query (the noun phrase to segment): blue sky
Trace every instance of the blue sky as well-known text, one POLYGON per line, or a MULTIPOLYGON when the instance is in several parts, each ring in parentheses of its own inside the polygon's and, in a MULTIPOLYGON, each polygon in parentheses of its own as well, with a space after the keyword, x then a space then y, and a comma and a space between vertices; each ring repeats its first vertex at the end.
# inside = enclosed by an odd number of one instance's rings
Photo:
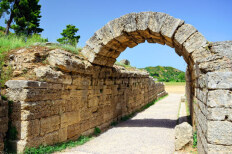
MULTIPOLYGON (((67 24, 72 24, 79 28, 79 32, 78 33, 81 37, 78 45, 83 47, 88 39, 93 35, 95 31, 99 29, 109 21, 128 13, 135 12, 150 11, 159 12, 163 12, 183 20, 187 23, 191 24, 210 41, 219 41, 232 40, 232 0, 159 0, 161 1, 153 0, 118 0, 114 1, 108 0, 40 0, 40 4, 42 5, 42 10, 41 26, 44 30, 42 36, 49 39, 49 41, 55 42, 60 36, 60 34, 67 24)), ((145 44, 140 44, 132 49, 126 49, 117 60, 125 59, 129 59, 132 66, 140 67, 161 65, 166 66, 172 66, 185 71, 186 65, 182 58, 177 55, 171 47, 155 44, 143 43, 145 44)), ((0 23, 3 27, 4 22, 1 18, 0 23)))

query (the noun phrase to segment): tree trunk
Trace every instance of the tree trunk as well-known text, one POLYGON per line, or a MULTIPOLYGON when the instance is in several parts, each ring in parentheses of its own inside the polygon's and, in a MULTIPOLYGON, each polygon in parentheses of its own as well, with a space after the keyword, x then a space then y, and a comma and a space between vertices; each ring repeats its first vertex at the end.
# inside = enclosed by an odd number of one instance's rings
POLYGON ((19 5, 20 0, 14 0, 14 4, 12 9, 11 10, 10 18, 7 22, 6 30, 5 31, 5 35, 8 35, 9 34, 9 30, 12 22, 15 15, 13 12, 14 9, 17 8, 18 8, 18 3, 19 5))
POLYGON ((7 25, 5 31, 5 35, 8 35, 9 33, 9 29, 14 17, 13 18, 13 13, 11 11, 10 19, 7 21, 7 25))

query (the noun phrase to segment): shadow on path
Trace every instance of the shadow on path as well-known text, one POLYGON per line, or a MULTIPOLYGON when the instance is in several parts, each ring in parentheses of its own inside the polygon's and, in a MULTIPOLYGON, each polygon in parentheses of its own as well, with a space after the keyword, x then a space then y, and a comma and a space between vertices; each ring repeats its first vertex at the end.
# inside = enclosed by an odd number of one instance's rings
MULTIPOLYGON (((174 128, 177 124, 178 118, 177 120, 165 119, 130 119, 130 120, 120 123, 115 127, 157 127, 170 128, 174 128)), ((186 116, 184 117, 180 117, 183 118, 189 118, 186 116)))

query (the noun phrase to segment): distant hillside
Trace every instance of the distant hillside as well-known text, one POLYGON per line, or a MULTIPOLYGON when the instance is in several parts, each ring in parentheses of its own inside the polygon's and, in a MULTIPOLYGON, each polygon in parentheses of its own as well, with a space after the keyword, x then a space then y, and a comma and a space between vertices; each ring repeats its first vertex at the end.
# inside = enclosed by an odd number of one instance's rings
POLYGON ((161 82, 185 82, 185 72, 179 70, 175 68, 171 67, 155 66, 157 67, 147 67, 143 69, 147 70, 150 74, 150 75, 156 79, 161 82))

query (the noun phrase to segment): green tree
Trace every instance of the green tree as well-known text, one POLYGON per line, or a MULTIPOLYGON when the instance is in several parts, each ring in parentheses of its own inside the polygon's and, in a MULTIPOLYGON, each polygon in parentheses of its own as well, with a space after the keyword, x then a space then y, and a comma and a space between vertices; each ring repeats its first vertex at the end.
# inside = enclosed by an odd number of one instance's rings
POLYGON ((67 25, 66 27, 61 34, 63 37, 56 40, 61 44, 68 44, 76 47, 76 46, 79 41, 80 37, 79 35, 77 36, 75 36, 76 32, 80 29, 77 28, 73 25, 67 25))
POLYGON ((185 81, 185 73, 183 72, 179 74, 178 77, 178 81, 183 82, 185 81))
POLYGON ((39 2, 39 0, 1 0, 0 5, 0 17, 5 17, 4 14, 9 15, 9 19, 7 20, 6 21, 7 26, 6 27, 5 34, 8 34, 10 28, 14 29, 15 33, 18 34, 23 34, 30 35, 34 33, 39 33, 43 31, 43 29, 41 28, 39 28, 41 15, 40 16, 41 10, 40 12, 41 7, 42 6, 38 4, 39 2), (16 23, 13 26, 12 24, 11 26, 12 22, 16 23))

